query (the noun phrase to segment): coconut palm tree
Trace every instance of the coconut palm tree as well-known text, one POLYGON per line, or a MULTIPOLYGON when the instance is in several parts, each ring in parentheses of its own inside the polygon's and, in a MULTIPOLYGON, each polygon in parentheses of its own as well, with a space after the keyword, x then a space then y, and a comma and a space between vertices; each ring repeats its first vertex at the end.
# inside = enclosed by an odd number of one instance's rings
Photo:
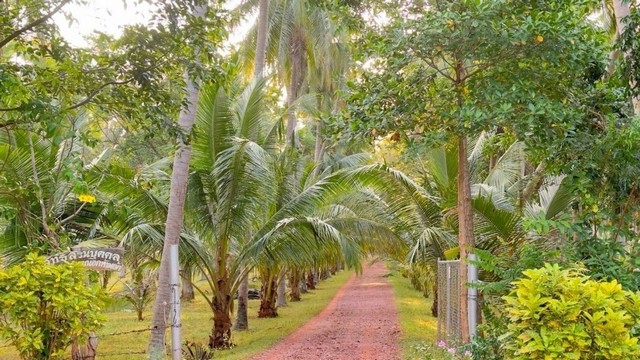
MULTIPOLYGON (((327 69, 323 72, 325 79, 332 76, 330 64, 337 60, 342 61, 348 57, 334 57, 337 47, 343 46, 347 42, 339 40, 347 36, 343 28, 333 20, 325 8, 320 7, 316 3, 303 0, 271 0, 268 4, 268 12, 259 11, 258 24, 249 31, 246 41, 240 50, 245 60, 254 59, 256 55, 255 39, 259 39, 261 21, 265 13, 268 14, 266 27, 267 39, 266 63, 270 65, 276 74, 279 81, 286 89, 288 113, 286 131, 286 144, 297 142, 295 135, 297 121, 295 111, 296 101, 303 95, 309 92, 309 72, 315 72, 319 69, 327 69)), ((244 2, 235 9, 236 14, 249 14, 258 6, 266 6, 262 1, 253 0, 244 2)))
MULTIPOLYGON (((205 296, 213 312, 214 322, 209 344, 213 349, 230 345, 232 296, 238 288, 244 275, 253 267, 270 270, 288 266, 306 266, 314 261, 319 253, 334 261, 340 256, 348 265, 357 266, 360 260, 361 248, 359 243, 363 238, 379 239, 383 237, 390 239, 392 234, 374 222, 351 218, 326 218, 318 215, 317 210, 358 189, 377 182, 377 176, 371 171, 350 172, 345 170, 305 183, 297 192, 285 191, 290 184, 278 164, 288 158, 278 151, 274 127, 264 120, 263 101, 263 89, 265 81, 261 78, 241 91, 228 92, 221 88, 207 89, 201 98, 194 135, 191 186, 187 201, 189 234, 187 240, 198 257, 197 266, 206 279, 212 294, 209 298, 201 287, 195 286, 196 290, 205 296)), ((278 272, 273 270, 274 279, 278 272)))

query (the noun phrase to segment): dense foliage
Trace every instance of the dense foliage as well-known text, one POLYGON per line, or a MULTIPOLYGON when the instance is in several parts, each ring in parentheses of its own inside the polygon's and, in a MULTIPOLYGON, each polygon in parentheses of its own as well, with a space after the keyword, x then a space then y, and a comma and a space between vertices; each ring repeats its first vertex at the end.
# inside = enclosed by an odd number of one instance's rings
POLYGON ((0 318, 0 336, 10 341, 17 349, 22 359, 46 360, 64 358, 66 348, 74 341, 87 342, 89 334, 100 328, 105 320, 104 316, 100 313, 104 302, 104 294, 98 285, 86 285, 87 272, 81 264, 74 263, 57 266, 45 264, 45 258, 29 253, 22 264, 0 270, 0 303, 3 309, 3 314, 0 318))
POLYGON ((601 282, 592 280, 573 269, 562 269, 557 265, 546 264, 543 268, 525 270, 522 279, 515 281, 513 290, 504 298, 506 305, 505 310, 509 319, 508 332, 504 336, 507 359, 537 359, 556 358, 579 359, 631 359, 640 355, 640 347, 636 330, 640 322, 640 295, 623 289, 617 281, 601 282))

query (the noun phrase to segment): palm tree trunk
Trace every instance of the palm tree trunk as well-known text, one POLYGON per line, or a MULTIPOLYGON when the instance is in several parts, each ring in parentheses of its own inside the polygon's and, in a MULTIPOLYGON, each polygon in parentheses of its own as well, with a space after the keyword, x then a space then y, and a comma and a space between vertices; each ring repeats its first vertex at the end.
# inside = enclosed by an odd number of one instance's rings
MULTIPOLYGON (((165 237, 159 273, 159 279, 153 313, 148 351, 150 360, 160 360, 164 357, 167 320, 165 316, 170 312, 165 307, 170 301, 171 294, 169 280, 170 271, 169 264, 169 254, 171 246, 179 244, 182 227, 184 207, 187 188, 191 147, 189 143, 185 143, 184 139, 189 137, 194 123, 198 104, 199 90, 195 79, 192 79, 187 70, 185 70, 185 91, 187 98, 187 104, 181 109, 178 119, 178 125, 182 132, 181 136, 178 136, 178 147, 174 156, 170 186, 169 202, 165 228, 165 237)), ((203 19, 207 9, 207 5, 200 5, 193 7, 193 16, 203 19)), ((195 53, 199 53, 196 48, 195 53)))
POLYGON ((269 318, 278 316, 276 305, 275 307, 276 300, 277 282, 275 277, 269 270, 263 274, 262 287, 262 294, 260 306, 258 313, 258 318, 269 318))
POLYGON ((209 347, 212 349, 228 348, 232 346, 231 337, 231 331, 232 325, 230 315, 230 308, 231 298, 226 279, 220 279, 218 282, 218 296, 214 296, 213 300, 212 309, 214 316, 214 322, 211 334, 209 338, 209 347))
POLYGON ((276 305, 275 303, 276 308, 281 307, 286 307, 287 305, 286 294, 286 273, 283 273, 278 282, 276 305))
POLYGON ((308 293, 308 290, 304 272, 299 273, 300 277, 299 284, 300 294, 304 294, 308 293))
POLYGON ((314 172, 314 176, 318 176, 320 173, 320 169, 319 165, 321 161, 323 155, 324 149, 324 144, 322 136, 323 119, 319 118, 316 122, 316 136, 315 141, 314 158, 315 166, 314 172))
POLYGON ((471 197, 469 168, 466 151, 466 136, 460 135, 458 139, 458 207, 459 229, 458 238, 460 253, 460 266, 459 271, 460 293, 460 312, 461 340, 465 345, 470 341, 469 334, 468 311, 467 266, 468 253, 471 252, 474 246, 473 227, 473 219, 471 197))
POLYGON ((187 277, 187 279, 182 279, 181 284, 182 282, 181 300, 186 301, 191 301, 195 299, 195 292, 193 286, 191 282, 191 278, 190 273, 184 273, 186 274, 182 275, 187 277))
POLYGON ((290 292, 289 297, 290 295, 290 301, 295 302, 301 301, 301 296, 300 285, 302 277, 302 273, 295 269, 291 271, 289 278, 290 292))
POLYGON ((295 137, 295 133, 297 122, 293 105, 300 95, 303 81, 306 74, 306 43, 304 37, 304 30, 299 28, 293 30, 295 32, 291 41, 292 68, 291 69, 291 83, 288 90, 287 104, 289 109, 286 133, 286 145, 294 144, 297 145, 297 140, 295 137))
POLYGON ((307 290, 314 290, 315 288, 315 280, 314 271, 308 271, 306 282, 307 290))
POLYGON ((264 71, 265 59, 266 55, 267 35, 267 28, 268 12, 269 0, 259 0, 258 24, 257 33, 256 50, 254 66, 254 79, 262 76, 264 71))
POLYGON ((249 284, 248 275, 245 275, 242 279, 238 291, 238 301, 236 319, 234 330, 248 330, 248 308, 247 310, 248 302, 248 292, 249 284))
MULTIPOLYGON (((165 337, 167 322, 165 316, 169 311, 165 305, 170 303, 169 270, 169 250, 172 245, 178 245, 181 232, 184 206, 187 184, 191 151, 191 145, 182 141, 183 137, 178 136, 178 148, 174 156, 170 188, 170 195, 165 230, 165 238, 161 261, 158 285, 152 319, 151 334, 148 351, 151 359, 162 359, 165 351, 165 337)), ((188 103, 180 112, 178 124, 184 134, 190 134, 194 123, 199 92, 195 83, 185 71, 186 91, 188 99, 188 103)))
MULTIPOLYGON (((266 56, 268 11, 269 1, 267 0, 259 0, 258 21, 256 49, 254 64, 254 79, 257 79, 263 76, 266 56)), ((248 330, 248 291, 249 287, 248 280, 248 275, 245 275, 242 280, 238 290, 238 300, 236 316, 235 329, 238 330, 248 330)))

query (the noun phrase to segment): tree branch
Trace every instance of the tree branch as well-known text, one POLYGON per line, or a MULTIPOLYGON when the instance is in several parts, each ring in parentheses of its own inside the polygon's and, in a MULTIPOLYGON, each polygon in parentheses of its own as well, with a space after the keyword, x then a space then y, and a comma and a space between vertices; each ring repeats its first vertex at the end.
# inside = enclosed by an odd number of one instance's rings
POLYGON ((90 102, 93 98, 99 94, 99 92, 108 86, 113 85, 119 85, 126 84, 133 81, 134 79, 132 78, 127 80, 121 81, 111 81, 103 84, 94 90, 83 100, 71 106, 64 109, 65 110, 72 110, 80 107, 85 105, 90 102))
POLYGON ((441 75, 453 82, 457 82, 456 81, 453 77, 446 73, 435 64, 433 60, 425 58, 423 58, 423 59, 427 64, 430 67, 435 70, 441 75))
POLYGON ((25 32, 30 30, 35 27, 47 21, 63 7, 72 0, 64 0, 47 14, 44 16, 32 22, 27 24, 21 28, 15 31, 8 36, 4 39, 0 41, 0 49, 6 45, 13 40, 25 32))
POLYGON ((35 184, 36 186, 36 196, 40 205, 41 211, 41 222, 43 227, 43 231, 46 237, 50 240, 51 244, 54 248, 59 248, 58 243, 56 239, 55 240, 55 235, 50 229, 47 222, 47 211, 46 207, 44 203, 42 187, 39 181, 38 170, 37 172, 36 164, 34 147, 32 139, 32 132, 27 135, 29 141, 29 145, 31 165, 35 184))

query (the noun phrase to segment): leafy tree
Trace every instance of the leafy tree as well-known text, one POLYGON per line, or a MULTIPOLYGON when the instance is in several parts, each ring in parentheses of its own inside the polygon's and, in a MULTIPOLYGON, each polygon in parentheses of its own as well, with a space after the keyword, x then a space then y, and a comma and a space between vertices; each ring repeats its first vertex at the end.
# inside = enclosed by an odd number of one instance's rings
POLYGON ((87 272, 80 263, 70 263, 59 265, 47 265, 44 258, 30 253, 23 263, 0 271, 0 303, 3 307, 3 314, 0 318, 0 337, 9 340, 17 349, 22 359, 36 360, 62 359, 66 348, 76 339, 86 339, 90 333, 99 328, 105 320, 100 311, 105 297, 98 285, 86 286, 87 272))
MULTIPOLYGON (((467 154, 467 137, 478 134, 482 130, 505 129, 527 143, 529 150, 543 155, 562 152, 578 131, 594 129, 595 125, 584 104, 585 92, 594 82, 585 76, 593 64, 601 64, 603 58, 602 43, 596 31, 583 20, 589 13, 591 1, 553 1, 543 2, 506 0, 489 2, 469 0, 465 1, 439 1, 401 19, 392 19, 381 40, 370 44, 373 71, 363 75, 359 91, 355 91, 347 125, 355 130, 404 131, 411 133, 434 131, 458 139, 458 239, 463 266, 460 282, 466 284, 465 259, 474 246, 472 202, 467 154)), ((461 321, 464 341, 468 341, 466 322, 466 285, 461 290, 461 321)))

